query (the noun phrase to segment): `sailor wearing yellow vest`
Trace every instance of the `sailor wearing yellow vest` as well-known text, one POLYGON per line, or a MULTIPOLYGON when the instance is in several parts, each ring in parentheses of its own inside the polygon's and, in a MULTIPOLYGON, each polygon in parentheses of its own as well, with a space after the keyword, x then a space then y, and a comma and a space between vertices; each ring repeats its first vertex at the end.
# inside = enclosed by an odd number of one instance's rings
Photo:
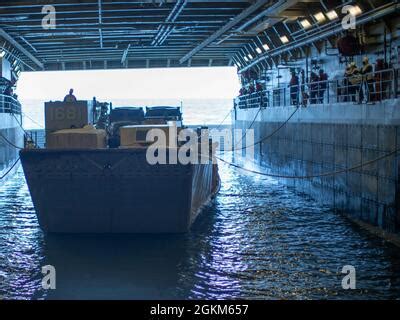
POLYGON ((362 102, 364 96, 363 92, 365 89, 365 91, 367 98, 367 102, 373 102, 375 93, 374 86, 374 80, 373 67, 371 63, 370 65, 369 58, 364 56, 363 61, 363 66, 361 70, 361 74, 363 75, 363 79, 360 91, 360 102, 362 102))

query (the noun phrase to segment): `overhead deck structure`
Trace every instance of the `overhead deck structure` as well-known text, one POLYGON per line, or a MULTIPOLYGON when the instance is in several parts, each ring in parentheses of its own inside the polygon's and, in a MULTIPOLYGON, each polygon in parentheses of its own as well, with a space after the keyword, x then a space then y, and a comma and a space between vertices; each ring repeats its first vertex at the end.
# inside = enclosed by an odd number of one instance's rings
MULTIPOLYGON (((291 57, 304 54, 303 46, 318 46, 318 42, 329 40, 333 36, 343 31, 339 19, 344 16, 340 9, 353 1, 329 0, 261 0, 257 1, 241 0, 153 0, 131 1, 107 0, 13 0, 0 2, 0 50, 13 64, 15 71, 62 70, 204 66, 228 66, 235 65, 242 71, 253 66, 269 67, 291 57), (55 10, 55 24, 49 28, 47 15, 53 13, 52 6, 55 10), (319 21, 315 16, 321 12, 325 15, 324 21, 319 21), (338 16, 326 16, 333 9, 338 16), (304 24, 306 18, 308 23, 304 24)), ((362 2, 359 23, 366 23, 383 15, 395 14, 399 6, 398 1, 369 0, 362 2)))

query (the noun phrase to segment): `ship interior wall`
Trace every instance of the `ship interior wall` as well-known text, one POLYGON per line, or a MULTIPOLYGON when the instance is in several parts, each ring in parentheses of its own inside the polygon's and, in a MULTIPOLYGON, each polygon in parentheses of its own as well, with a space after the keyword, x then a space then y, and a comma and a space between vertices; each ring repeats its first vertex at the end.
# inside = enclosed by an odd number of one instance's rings
MULTIPOLYGON (((265 172, 279 175, 300 177, 344 170, 344 173, 307 179, 280 179, 286 184, 353 218, 392 233, 400 233, 399 195, 399 153, 364 167, 349 171, 347 169, 380 157, 393 151, 400 147, 400 114, 398 108, 400 100, 389 100, 371 105, 355 105, 351 103, 342 103, 338 100, 334 102, 325 100, 325 104, 301 108, 297 115, 280 129, 295 109, 294 107, 275 107, 262 109, 255 123, 254 118, 259 109, 243 109, 235 108, 233 118, 234 128, 245 130, 251 127, 255 130, 255 142, 259 141, 279 129, 273 136, 255 147, 255 159, 247 159, 240 154, 234 158, 236 162, 255 161, 265 172)), ((311 72, 318 73, 321 68, 328 74, 329 80, 343 79, 346 68, 350 62, 355 62, 361 68, 363 59, 366 55, 372 65, 379 59, 383 59, 392 68, 400 69, 400 17, 393 17, 357 29, 357 35, 360 40, 365 53, 352 57, 340 57, 335 44, 325 39, 306 48, 300 48, 278 58, 268 60, 269 67, 255 66, 261 79, 265 79, 265 89, 288 88, 292 70, 298 74, 302 70, 306 71, 307 81, 311 72)), ((337 94, 335 86, 329 86, 329 97, 337 94)))
MULTIPOLYGON (((254 150, 255 162, 269 173, 285 176, 295 176, 299 177, 319 175, 343 170, 343 173, 307 179, 280 179, 285 183, 329 206, 354 218, 392 233, 400 233, 400 218, 398 213, 399 173, 399 157, 398 153, 369 165, 349 171, 348 169, 378 158, 392 152, 400 147, 400 126, 398 110, 398 100, 391 100, 376 106, 362 105, 337 104, 301 109, 296 116, 273 136, 260 144, 254 150)), ((256 143, 276 131, 295 109, 291 107, 284 108, 268 108, 262 111, 254 125, 256 143)), ((239 110, 235 124, 236 129, 248 129, 253 120, 256 110, 239 110)))
MULTIPOLYGON (((23 135, 22 130, 19 125, 16 119, 11 114, 5 113, 4 114, 0 113, 0 134, 6 138, 10 142, 15 145, 22 147, 23 135)), ((18 157, 19 150, 9 144, 4 138, 0 138, 0 174, 13 164, 18 157)))

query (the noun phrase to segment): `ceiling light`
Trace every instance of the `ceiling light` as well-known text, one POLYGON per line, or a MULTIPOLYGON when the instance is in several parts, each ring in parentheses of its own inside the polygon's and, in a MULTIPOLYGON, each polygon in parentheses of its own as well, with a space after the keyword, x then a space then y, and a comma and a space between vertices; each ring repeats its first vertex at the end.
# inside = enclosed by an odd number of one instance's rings
POLYGON ((245 56, 244 55, 244 59, 247 63, 249 61, 247 57, 245 56))
POLYGON ((301 21, 300 22, 300 23, 304 29, 307 29, 311 27, 312 26, 310 22, 308 21, 310 20, 305 19, 301 21))
POLYGON ((326 13, 326 14, 329 19, 330 20, 332 21, 338 18, 338 15, 336 11, 334 10, 332 10, 326 13))
POLYGON ((316 20, 320 23, 325 21, 326 17, 325 16, 322 12, 320 12, 314 15, 314 16, 316 20))
POLYGON ((353 6, 350 6, 348 10, 349 13, 354 16, 360 15, 362 12, 361 8, 357 5, 353 6))
POLYGON ((280 37, 281 42, 284 44, 288 43, 289 41, 288 37, 287 36, 284 36, 280 37))
POLYGON ((269 48, 268 44, 263 44, 263 47, 265 51, 266 51, 270 50, 270 46, 269 48))
POLYGON ((1 51, 0 54, 0 58, 3 58, 5 56, 6 52, 5 51, 1 51))
POLYGON ((247 56, 250 60, 254 58, 253 57, 251 54, 247 54, 249 55, 247 56))
POLYGON ((256 51, 259 55, 260 54, 262 53, 262 50, 258 47, 257 46, 256 51))

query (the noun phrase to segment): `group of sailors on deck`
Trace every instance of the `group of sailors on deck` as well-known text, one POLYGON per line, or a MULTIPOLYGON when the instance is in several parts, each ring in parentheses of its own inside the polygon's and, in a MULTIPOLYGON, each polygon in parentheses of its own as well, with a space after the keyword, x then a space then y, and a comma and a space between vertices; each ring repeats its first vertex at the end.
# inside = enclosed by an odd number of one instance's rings
POLYGON ((323 103, 324 99, 325 93, 328 87, 328 76, 323 69, 320 69, 318 74, 314 72, 311 72, 310 77, 310 81, 307 83, 305 79, 305 71, 301 69, 300 73, 301 81, 298 75, 293 71, 291 75, 292 76, 289 84, 291 101, 291 105, 299 105, 301 102, 301 105, 306 106, 308 103, 313 104, 323 103), (307 86, 309 90, 307 91, 307 86))
MULTIPOLYGON (((337 92, 334 98, 334 102, 373 103, 388 98, 388 91, 392 78, 391 72, 387 63, 382 59, 376 59, 375 69, 366 55, 362 60, 362 66, 358 67, 356 62, 350 62, 346 67, 343 78, 335 78, 330 80, 327 73, 321 68, 311 72, 308 79, 306 73, 303 69, 298 72, 292 69, 290 82, 286 85, 289 89, 290 105, 300 106, 304 106, 316 104, 322 104, 326 101, 331 100, 333 92, 337 92), (327 100, 326 94, 330 95, 327 100)), ((269 100, 268 95, 263 94, 264 90, 263 83, 259 81, 249 82, 249 86, 244 85, 240 90, 240 95, 241 99, 246 99, 244 96, 251 94, 259 93, 260 99, 258 99, 264 103, 269 100)), ((272 90, 275 101, 283 101, 277 96, 285 95, 285 87, 280 87, 272 90)))
POLYGON ((380 101, 387 98, 387 90, 391 81, 387 63, 385 63, 383 59, 377 59, 375 67, 375 73, 373 65, 369 61, 369 57, 364 57, 362 67, 358 68, 356 62, 351 62, 347 67, 345 73, 345 77, 342 84, 338 89, 338 95, 341 101, 346 102, 356 102, 361 103, 364 101, 372 103, 376 101, 380 101))
POLYGON ((14 89, 16 85, 16 81, 11 81, 3 77, 0 77, 0 85, 1 89, 0 93, 8 97, 18 98, 14 91, 14 89))

